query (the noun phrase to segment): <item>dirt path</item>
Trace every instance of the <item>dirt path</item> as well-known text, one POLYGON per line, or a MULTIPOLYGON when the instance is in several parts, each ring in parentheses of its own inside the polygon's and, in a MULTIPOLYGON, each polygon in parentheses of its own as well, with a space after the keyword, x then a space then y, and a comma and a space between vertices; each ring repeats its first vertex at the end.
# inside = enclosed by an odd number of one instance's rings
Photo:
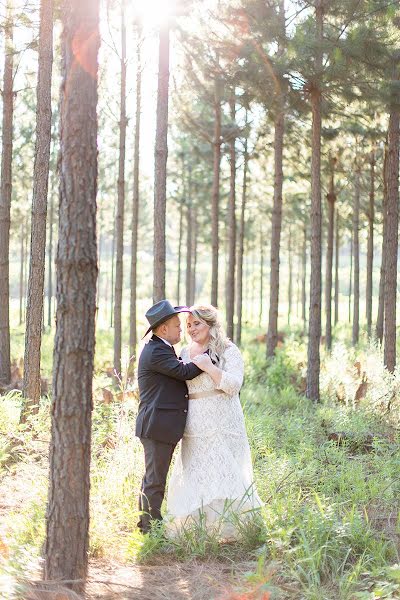
MULTIPOLYGON (((250 563, 243 563, 232 565, 214 562, 200 563, 195 562, 175 563, 154 566, 144 565, 124 565, 104 561, 91 563, 86 588, 85 600, 226 600, 233 600, 237 598, 256 598, 252 595, 244 595, 236 594, 235 589, 246 571, 255 566, 250 563)), ((84 600, 65 589, 61 589, 56 586, 47 587, 39 580, 40 575, 38 571, 35 575, 36 581, 24 584, 24 600, 84 600)), ((0 598, 6 600, 16 597, 13 592, 16 582, 9 579, 7 588, 0 589, 0 598)))
MULTIPOLYGON (((122 600, 126 599, 145 600, 231 600, 234 596, 234 589, 244 578, 245 573, 254 569, 256 564, 248 562, 219 562, 215 561, 201 562, 194 561, 182 562, 165 562, 155 565, 126 565, 105 559, 97 559, 90 562, 86 593, 87 600, 122 600)), ((6 477, 0 482, 0 559, 8 560, 8 515, 17 513, 27 499, 35 495, 35 487, 26 484, 42 474, 41 467, 29 464, 22 467, 17 476, 13 474, 6 477)), ((14 579, 11 575, 0 579, 0 598, 5 600, 13 597, 14 579)), ((33 587, 37 592, 37 597, 41 599, 40 565, 33 566, 28 577, 38 583, 33 587)), ((56 598, 64 600, 65 596, 61 595, 56 598)), ((37 598, 34 590, 32 598, 37 598)))
POLYGON ((123 566, 116 564, 92 564, 90 568, 87 589, 87 600, 139 599, 144 600, 227 600, 233 596, 233 590, 235 585, 254 564, 242 563, 233 565, 225 563, 209 562, 205 563, 190 562, 186 563, 174 563, 157 566, 138 565, 128 566, 123 566))

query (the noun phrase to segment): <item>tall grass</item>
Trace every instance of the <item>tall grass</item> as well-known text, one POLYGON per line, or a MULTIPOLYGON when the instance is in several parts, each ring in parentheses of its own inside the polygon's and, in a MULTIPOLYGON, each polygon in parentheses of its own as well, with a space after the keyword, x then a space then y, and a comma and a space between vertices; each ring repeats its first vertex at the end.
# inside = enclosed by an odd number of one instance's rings
MULTIPOLYGON (((137 406, 135 395, 124 390, 114 393, 114 401, 108 404, 103 401, 102 387, 110 388, 110 381, 100 369, 107 364, 107 353, 103 353, 103 364, 98 361, 94 392, 90 551, 92 558, 101 556, 126 561, 187 560, 193 558, 208 560, 254 560, 254 570, 247 575, 251 585, 266 585, 271 598, 340 599, 400 598, 399 515, 400 479, 398 392, 399 374, 389 375, 381 366, 380 349, 373 345, 354 351, 341 344, 329 355, 323 354, 321 381, 323 398, 321 404, 312 404, 301 394, 306 358, 305 344, 294 339, 278 352, 275 362, 266 363, 263 346, 247 343, 245 352, 246 374, 241 396, 253 460, 256 487, 265 505, 255 521, 235 522, 242 535, 236 544, 221 544, 217 532, 209 531, 201 521, 186 528, 180 536, 172 540, 165 539, 163 528, 156 528, 151 535, 143 536, 137 530, 137 497, 143 470, 143 457, 139 441, 134 436, 134 424, 137 406), (362 381, 367 382, 361 398, 354 399, 362 381)), ((0 402, 0 484, 19 482, 17 507, 6 519, 4 541, 8 554, 2 561, 3 573, 31 568, 39 559, 44 533, 44 518, 47 488, 47 442, 49 438, 49 401, 44 398, 39 412, 24 429, 18 425, 19 395, 11 394, 0 402)), ((109 341, 106 337, 98 342, 98 349, 107 348, 109 341)))

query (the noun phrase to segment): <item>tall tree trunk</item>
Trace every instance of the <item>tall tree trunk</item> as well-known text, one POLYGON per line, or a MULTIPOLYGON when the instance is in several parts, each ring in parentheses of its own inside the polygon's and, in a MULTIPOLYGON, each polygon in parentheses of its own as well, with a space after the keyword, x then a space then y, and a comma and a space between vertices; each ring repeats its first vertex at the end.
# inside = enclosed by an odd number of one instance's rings
POLYGON ((385 250, 387 235, 387 196, 388 164, 388 150, 387 143, 386 141, 384 152, 383 177, 383 200, 382 204, 383 222, 381 256, 379 291, 378 310, 376 326, 376 337, 382 345, 383 340, 384 318, 384 306, 385 284, 385 266, 386 248, 385 250))
MULTIPOLYGON (((25 323, 26 319, 27 305, 27 300, 25 290, 29 289, 28 288, 28 279, 30 263, 29 249, 30 233, 30 222, 29 215, 26 215, 24 233, 25 231, 24 252, 24 277, 23 286, 24 290, 23 309, 23 322, 25 323)), ((41 321, 42 325, 42 332, 44 331, 43 327, 44 317, 44 295, 42 295, 42 317, 41 321)))
POLYGON ((181 199, 179 206, 179 228, 178 251, 178 262, 177 285, 177 292, 176 290, 177 305, 180 305, 181 286, 182 270, 182 253, 183 231, 183 227, 184 205, 184 199, 181 199))
MULTIPOLYGON (((399 110, 398 104, 390 109, 388 132, 387 187, 387 208, 385 274, 384 313, 384 363, 389 372, 393 372, 396 365, 396 310, 397 276, 398 238, 398 225, 399 217, 398 212, 399 190, 399 110)), ((393 78, 398 82, 398 72, 393 78)))
POLYGON ((137 35, 136 50, 136 101, 135 124, 134 151, 133 178, 132 219, 131 246, 130 296, 130 334, 129 338, 130 354, 131 359, 129 369, 132 375, 135 362, 135 357, 137 342, 137 272, 138 241, 139 223, 140 193, 139 177, 140 155, 141 112, 142 82, 142 60, 141 56, 142 36, 142 28, 139 19, 135 29, 137 35))
POLYGON ((4 44, 5 52, 2 96, 3 100, 1 178, 0 187, 0 382, 8 384, 11 378, 10 357, 10 330, 9 307, 9 254, 11 198, 12 188, 12 158, 13 136, 13 26, 10 0, 7 1, 7 12, 4 27, 4 44))
POLYGON ((325 303, 326 319, 325 342, 327 350, 331 350, 332 344, 332 280, 333 258, 334 219, 336 198, 334 178, 336 161, 335 157, 329 156, 330 170, 330 178, 329 191, 327 195, 328 211, 328 235, 327 244, 325 284, 325 303))
MULTIPOLYGON (((236 151, 235 147, 236 141, 236 135, 233 133, 230 143, 230 188, 227 219, 228 225, 228 255, 227 278, 226 301, 226 325, 227 336, 233 340, 234 328, 234 314, 235 300, 234 296, 235 288, 235 270, 236 248, 236 151)), ((236 91, 233 89, 230 101, 230 106, 232 125, 235 126, 236 116, 236 91)))
MULTIPOLYGON (((220 185, 221 140, 221 85, 219 76, 217 75, 214 82, 214 125, 213 148, 213 180, 212 193, 211 216, 211 235, 212 257, 211 292, 211 304, 216 307, 218 304, 218 268, 219 246, 219 207, 220 185)), ((217 53, 216 62, 219 69, 219 58, 217 53)))
POLYGON ((261 328, 262 319, 263 315, 264 295, 263 296, 264 288, 264 252, 265 254, 264 246, 264 242, 262 228, 263 222, 264 221, 260 220, 260 271, 259 275, 260 285, 259 308, 258 323, 258 327, 261 328))
POLYGON ((53 286, 53 235, 54 213, 54 185, 51 186, 50 200, 49 215, 49 230, 48 253, 48 283, 47 287, 48 299, 48 327, 51 328, 52 324, 52 308, 53 286))
POLYGON ((249 320, 250 306, 250 246, 249 241, 245 239, 244 245, 243 258, 243 293, 242 316, 242 323, 245 322, 245 323, 249 320))
POLYGON ((373 266, 374 242, 375 194, 375 149, 373 148, 370 155, 370 186, 368 218, 368 232, 367 255, 367 272, 366 295, 366 307, 367 329, 368 337, 371 337, 372 325, 372 313, 373 291, 373 266))
POLYGON ((359 315, 360 293, 360 287, 359 246, 359 220, 360 202, 361 168, 357 157, 355 168, 355 199, 353 213, 353 243, 354 265, 354 286, 353 309, 352 343, 355 346, 359 340, 359 315))
POLYGON ((96 303, 97 307, 96 316, 96 325, 99 315, 99 307, 101 299, 102 270, 103 254, 103 243, 102 220, 102 212, 100 208, 97 221, 98 237, 98 269, 97 290, 96 303))
POLYGON ((293 262, 292 249, 292 234, 291 227, 289 227, 288 251, 288 265, 289 269, 288 288, 288 325, 290 325, 290 321, 292 309, 293 282, 293 267, 292 260, 293 262))
MULTIPOLYGON (((236 307, 237 318, 236 335, 235 340, 237 345, 241 345, 242 325, 243 297, 243 272, 244 250, 244 240, 245 218, 247 195, 247 186, 248 164, 249 159, 248 154, 248 139, 246 136, 244 143, 243 166, 242 200, 241 207, 237 254, 236 307)), ((245 122, 247 126, 247 109, 246 111, 245 122)))
POLYGON ((154 263, 153 286, 153 302, 155 303, 165 298, 166 251, 165 229, 166 213, 166 174, 168 150, 168 102, 169 80, 169 25, 165 24, 159 31, 159 61, 156 134, 155 143, 155 171, 154 194, 154 263))
POLYGON ((35 153, 30 254, 30 262, 27 307, 27 319, 25 343, 23 393, 26 399, 21 419, 24 420, 30 409, 39 403, 41 390, 40 364, 41 352, 41 340, 43 316, 46 236, 47 202, 51 135, 51 91, 53 52, 53 0, 41 0, 39 44, 39 65, 37 95, 37 105, 36 146, 35 153))
POLYGON ((279 298, 279 289, 280 245, 282 222, 282 203, 283 171, 282 167, 283 161, 283 146, 285 118, 284 112, 278 108, 274 123, 274 192, 272 216, 271 229, 270 273, 270 289, 269 318, 267 338, 267 357, 273 357, 276 349, 278 338, 278 320, 279 298))
POLYGON ((47 511, 44 576, 46 580, 77 582, 68 584, 77 592, 84 592, 88 560, 89 503, 92 390, 94 358, 97 266, 96 229, 97 156, 97 81, 99 37, 99 3, 93 0, 64 0, 61 13, 62 25, 63 80, 61 89, 60 134, 60 203, 59 238, 57 256, 57 308, 54 356, 49 496, 47 511))
POLYGON ((336 210, 336 216, 335 221, 336 225, 335 232, 335 280, 334 303, 334 322, 335 326, 338 322, 339 316, 339 259, 340 237, 339 216, 339 212, 340 211, 336 210))
POLYGON ((311 263, 310 290, 309 331, 307 377, 307 386, 306 393, 307 397, 318 402, 320 398, 319 384, 320 364, 321 311, 321 184, 321 99, 322 55, 323 29, 323 2, 320 0, 316 6, 316 23, 319 46, 316 50, 315 63, 315 69, 318 80, 314 84, 311 94, 312 122, 312 148, 311 171, 311 263))
POLYGON ((195 303, 196 293, 196 277, 197 261, 198 239, 198 225, 197 210, 196 206, 193 206, 192 211, 193 224, 192 229, 192 262, 191 275, 190 290, 191 294, 189 307, 195 303))
POLYGON ((20 271, 19 294, 19 325, 22 325, 24 317, 24 296, 25 292, 24 287, 24 279, 25 257, 25 225, 23 221, 21 223, 20 253, 20 271))
MULTIPOLYGON (((270 274, 269 297, 269 309, 266 351, 267 357, 273 358, 278 340, 278 322, 280 275, 280 246, 282 222, 282 201, 283 179, 283 145, 285 125, 285 109, 286 97, 282 87, 282 81, 277 85, 278 79, 276 77, 275 102, 274 135, 274 191, 271 229, 270 274)), ((285 11, 285 5, 284 0, 279 0, 277 5, 279 21, 279 28, 277 57, 282 57, 286 46, 285 11)))
POLYGON ((191 292, 192 274, 192 253, 193 243, 192 239, 193 235, 193 227, 192 204, 192 176, 191 167, 189 164, 188 171, 188 185, 186 218, 187 216, 186 227, 187 240, 186 247, 186 305, 191 307, 192 290, 191 292))
POLYGON ((351 235, 350 242, 350 264, 349 285, 349 292, 348 313, 348 320, 350 324, 351 322, 351 302, 353 291, 353 239, 353 235, 351 235))
POLYGON ((307 322, 306 311, 306 278, 307 272, 306 274, 307 268, 307 226, 304 222, 303 229, 303 235, 302 258, 302 312, 303 330, 305 334, 307 322))
POLYGON ((111 289, 110 312, 110 327, 112 328, 114 324, 114 292, 115 288, 114 284, 115 278, 115 258, 116 236, 116 208, 114 203, 113 210, 113 229, 112 236, 111 259, 111 289))
POLYGON ((127 119, 126 114, 126 36, 125 13, 125 0, 122 0, 121 7, 121 58, 120 62, 121 70, 120 101, 119 146, 118 202, 116 220, 116 252, 115 285, 114 320, 114 369, 116 382, 120 381, 121 373, 122 316, 123 276, 124 227, 125 197, 125 168, 127 119))
POLYGON ((301 301, 301 267, 302 259, 301 254, 299 251, 297 254, 297 264, 296 285, 296 316, 297 320, 299 318, 299 314, 301 301))

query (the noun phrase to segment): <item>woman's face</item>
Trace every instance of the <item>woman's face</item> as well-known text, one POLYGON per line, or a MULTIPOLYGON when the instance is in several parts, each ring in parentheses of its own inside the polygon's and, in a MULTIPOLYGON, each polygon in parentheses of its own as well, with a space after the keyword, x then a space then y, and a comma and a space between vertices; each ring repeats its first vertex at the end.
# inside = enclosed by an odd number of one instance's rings
POLYGON ((189 314, 187 320, 187 331, 192 340, 197 343, 201 345, 206 345, 209 340, 209 332, 210 328, 208 325, 191 314, 189 314))

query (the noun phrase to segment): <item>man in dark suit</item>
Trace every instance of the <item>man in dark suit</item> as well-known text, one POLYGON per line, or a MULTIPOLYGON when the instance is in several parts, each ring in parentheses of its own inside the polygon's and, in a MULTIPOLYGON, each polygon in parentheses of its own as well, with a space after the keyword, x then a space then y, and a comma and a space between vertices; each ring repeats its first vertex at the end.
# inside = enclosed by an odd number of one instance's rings
POLYGON ((149 309, 145 315, 150 325, 145 335, 152 331, 153 335, 143 349, 138 362, 138 380, 140 401, 136 423, 136 434, 143 444, 145 459, 145 472, 140 493, 139 508, 141 515, 138 526, 144 534, 150 530, 150 520, 161 521, 161 506, 165 492, 166 480, 174 449, 183 435, 188 411, 188 392, 185 380, 191 380, 202 372, 194 363, 184 364, 177 358, 173 345, 181 340, 181 326, 178 312, 189 312, 187 307, 173 307, 168 300, 162 300, 149 309))

